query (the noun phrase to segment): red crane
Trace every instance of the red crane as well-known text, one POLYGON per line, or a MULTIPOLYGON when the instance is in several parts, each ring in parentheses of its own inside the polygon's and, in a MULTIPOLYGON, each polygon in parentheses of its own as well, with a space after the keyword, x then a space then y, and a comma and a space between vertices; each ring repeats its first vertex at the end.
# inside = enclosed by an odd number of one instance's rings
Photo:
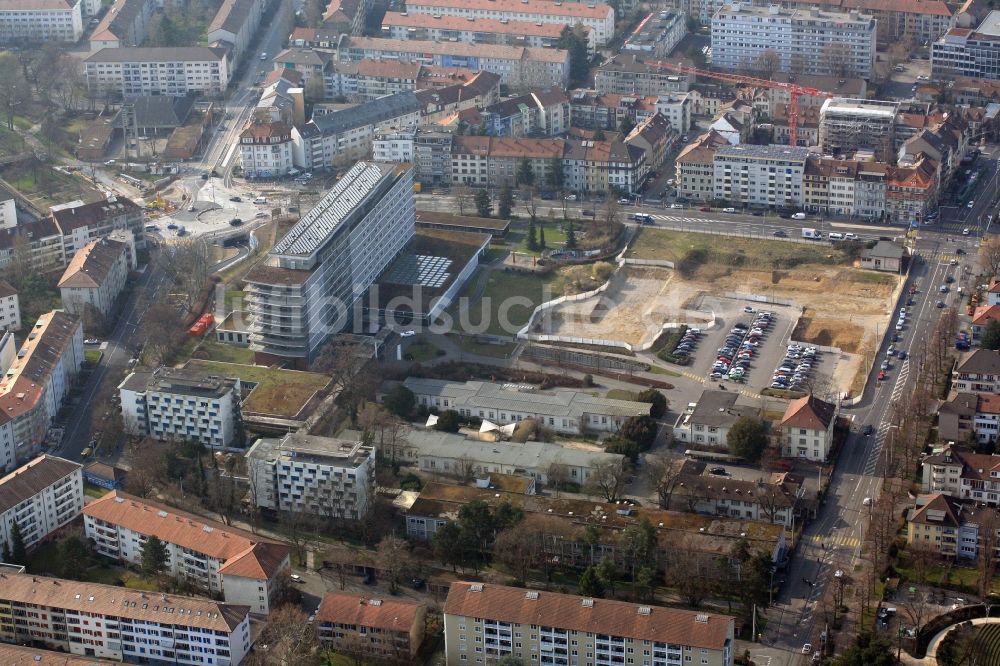
POLYGON ((744 75, 724 73, 700 69, 688 66, 660 61, 659 64, 666 69, 680 73, 710 78, 757 87, 762 87, 787 90, 790 96, 790 101, 788 117, 789 129, 789 145, 797 146, 798 99, 800 95, 828 98, 834 97, 833 93, 819 90, 815 88, 800 85, 793 82, 786 83, 744 75))

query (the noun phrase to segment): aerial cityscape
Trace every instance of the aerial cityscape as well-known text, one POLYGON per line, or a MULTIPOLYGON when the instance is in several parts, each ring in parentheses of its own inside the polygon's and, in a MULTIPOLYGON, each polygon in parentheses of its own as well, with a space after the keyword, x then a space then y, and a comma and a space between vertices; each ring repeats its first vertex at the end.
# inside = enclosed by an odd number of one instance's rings
POLYGON ((1000 6, 978 0, 0 0, 0 664, 85 666, 125 663, 202 666, 1000 666, 1000 507, 1000 156, 1000 6))

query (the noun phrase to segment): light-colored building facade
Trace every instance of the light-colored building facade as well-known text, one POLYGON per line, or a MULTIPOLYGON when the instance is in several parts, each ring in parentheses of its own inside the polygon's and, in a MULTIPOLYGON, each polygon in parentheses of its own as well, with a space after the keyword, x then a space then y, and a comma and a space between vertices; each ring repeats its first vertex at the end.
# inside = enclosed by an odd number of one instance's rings
POLYGON ((262 19, 267 3, 263 0, 224 0, 207 28, 206 35, 208 44, 231 47, 232 51, 231 61, 234 67, 243 61, 246 56, 262 19))
POLYGON ((59 238, 62 266, 66 265, 74 255, 78 251, 94 240, 111 236, 118 231, 131 232, 135 249, 141 249, 146 247, 144 228, 146 218, 142 207, 130 199, 110 194, 105 200, 88 203, 77 200, 50 207, 50 214, 55 226, 55 233, 59 238))
POLYGON ((231 75, 229 51, 225 48, 192 46, 188 47, 155 47, 103 48, 84 59, 84 70, 90 92, 124 96, 162 95, 181 96, 196 93, 214 97, 223 95, 229 84, 231 75))
POLYGON ((894 158, 895 144, 895 127, 899 106, 898 102, 862 99, 831 98, 824 101, 820 113, 819 137, 822 154, 831 156, 850 155, 860 150, 873 152, 876 161, 886 162, 894 158))
POLYGON ((693 201, 711 201, 715 195, 715 171, 714 164, 715 152, 720 148, 729 144, 725 137, 713 130, 699 136, 681 150, 675 161, 675 181, 678 195, 693 201))
POLYGON ((696 403, 689 403, 684 411, 679 416, 673 427, 673 439, 678 442, 700 446, 708 446, 725 449, 728 444, 728 434, 730 429, 740 418, 756 415, 758 411, 750 406, 736 405, 739 395, 730 391, 705 390, 696 403))
POLYGON ((411 239, 416 231, 412 170, 406 167, 381 163, 359 162, 342 176, 335 186, 271 250, 266 260, 258 264, 247 275, 247 301, 251 315, 250 346, 261 360, 307 363, 329 336, 345 328, 352 319, 354 304, 411 239))
POLYGON ((689 77, 666 67, 664 62, 645 58, 636 53, 619 53, 600 66, 595 73, 595 90, 600 94, 612 93, 625 95, 654 96, 669 93, 687 92, 690 85, 689 77))
MULTIPOLYGON (((33 642, 51 649, 92 658, 129 662, 152 661, 189 666, 212 664, 236 666, 243 662, 250 649, 250 618, 247 606, 224 604, 204 599, 131 590, 122 587, 52 578, 21 573, 2 573, 0 580, 0 640, 9 643, 22 643, 28 635, 33 642)), ((32 657, 24 663, 35 663, 39 661, 32 657)))
POLYGON ((58 284, 63 307, 70 313, 83 317, 88 310, 93 309, 103 318, 109 316, 116 301, 127 281, 129 273, 129 246, 125 243, 108 239, 101 239, 93 241, 74 254, 58 284))
POLYGON ((8 44, 15 40, 21 40, 38 43, 50 42, 77 42, 83 34, 83 0, 1 0, 0 5, 0 44, 8 44))
POLYGON ((417 405, 456 411, 467 417, 478 417, 499 425, 517 423, 525 419, 533 419, 541 425, 559 432, 577 434, 587 431, 616 432, 627 418, 649 414, 649 405, 645 403, 596 397, 585 392, 565 389, 550 391, 540 391, 528 388, 521 390, 487 382, 475 381, 461 382, 409 377, 402 384, 414 393, 417 405))
POLYGON ((360 441, 290 433, 281 439, 259 439, 246 453, 252 500, 258 507, 274 511, 314 515, 333 520, 357 521, 366 518, 371 508, 375 491, 375 449, 360 441))
POLYGON ((803 176, 809 153, 808 148, 777 145, 762 146, 747 144, 722 146, 715 151, 713 160, 714 198, 734 203, 763 206, 801 206, 803 199, 803 176))
POLYGON ((290 568, 289 547, 161 504, 117 491, 113 491, 83 507, 84 522, 87 538, 93 540, 98 553, 117 561, 141 564, 142 546, 148 538, 155 535, 165 544, 167 553, 166 574, 184 580, 212 594, 223 596, 227 603, 245 605, 255 614, 268 614, 286 584, 290 568))
MULTIPOLYGON (((455 40, 465 43, 482 45, 527 46, 539 48, 557 48, 560 40, 560 34, 565 24, 503 19, 434 15, 411 12, 390 12, 385 13, 382 22, 381 33, 383 37, 402 40, 455 40)), ((596 32, 588 28, 586 32, 589 52, 596 50, 596 32)))
POLYGON ((457 582, 451 585, 444 609, 445 660, 448 666, 481 663, 508 655, 519 658, 525 663, 571 663, 569 656, 574 651, 581 662, 607 666, 623 663, 626 654, 634 655, 633 660, 655 666, 674 666, 682 664, 701 664, 705 666, 732 666, 735 652, 734 620, 723 615, 652 606, 481 583, 457 582))
POLYGON ((243 434, 241 411, 241 385, 239 379, 211 377, 180 369, 163 367, 151 373, 146 371, 133 371, 119 386, 123 422, 126 433, 139 437, 151 436, 163 440, 194 440, 211 449, 242 448, 243 434))
POLYGON ((782 455, 822 462, 827 460, 833 445, 833 434, 839 411, 839 404, 831 404, 809 395, 789 402, 781 422, 781 443, 782 455))
POLYGON ((934 79, 946 80, 961 77, 976 79, 996 80, 1000 79, 1000 11, 991 11, 976 29, 954 27, 935 41, 931 46, 931 74, 934 79))
POLYGON ((1000 393, 1000 352, 983 349, 979 349, 961 354, 952 372, 952 391, 963 393, 989 393, 996 394, 1000 393))
POLYGON ((5 281, 0 280, 0 330, 17 332, 21 327, 21 318, 18 292, 14 287, 5 281))
POLYGON ((139 47, 148 37, 153 18, 158 4, 156 0, 115 0, 90 35, 90 51, 95 52, 105 48, 139 47))
POLYGON ((81 464, 44 454, 0 479, 0 543, 11 545, 12 541, 13 525, 17 525, 25 546, 30 548, 75 519, 81 512, 83 505, 83 481, 81 464))
POLYGON ((777 5, 755 6, 737 2, 719 9, 712 17, 711 30, 712 66, 727 71, 742 71, 756 67, 763 52, 770 51, 777 55, 776 61, 779 71, 840 76, 854 76, 870 80, 874 70, 876 47, 876 22, 871 15, 855 12, 833 12, 816 8, 804 9, 784 9, 777 5))
POLYGON ((284 122, 259 122, 253 119, 240 135, 239 146, 244 178, 276 178, 288 175, 294 167, 294 150, 291 126, 284 122))

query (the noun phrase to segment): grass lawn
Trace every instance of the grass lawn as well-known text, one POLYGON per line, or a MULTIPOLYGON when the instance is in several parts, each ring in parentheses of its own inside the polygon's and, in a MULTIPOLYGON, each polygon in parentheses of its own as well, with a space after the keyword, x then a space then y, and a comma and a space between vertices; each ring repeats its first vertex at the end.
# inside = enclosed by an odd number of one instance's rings
POLYGON ((37 160, 30 160, 5 167, 0 176, 18 190, 37 207, 46 211, 50 206, 76 199, 91 202, 101 200, 104 196, 80 177, 62 173, 37 160))
POLYGON ((84 494, 90 497, 99 498, 110 492, 110 490, 84 481, 84 494))
POLYGON ((439 348, 428 342, 424 341, 420 341, 409 345, 404 353, 404 358, 417 362, 425 362, 433 359, 439 356, 439 348))
POLYGON ((15 132, 6 129, 6 125, 0 128, 0 156, 7 157, 23 153, 27 151, 25 143, 21 136, 15 132))
POLYGON ((192 359, 185 367, 197 370, 205 374, 213 374, 228 377, 238 377, 243 381, 257 384, 243 404, 243 411, 294 417, 312 396, 330 383, 330 378, 322 374, 269 368, 263 366, 245 365, 198 359, 192 359))
POLYGON ((222 343, 213 337, 205 339, 203 343, 193 352, 192 357, 205 360, 216 361, 227 363, 244 364, 253 364, 254 353, 248 348, 235 345, 222 343))
POLYGON ((629 256, 644 259, 659 259, 679 262, 684 259, 696 258, 698 264, 714 263, 757 268, 790 268, 807 263, 832 264, 841 264, 849 262, 849 256, 844 250, 845 245, 807 244, 776 240, 757 239, 655 229, 643 227, 632 245, 629 256))
POLYGON ((612 389, 607 392, 606 397, 610 399, 633 401, 637 401, 637 393, 635 392, 623 389, 612 389))
MULTIPOLYGON (((563 226, 567 223, 561 218, 554 219, 540 218, 544 228, 546 245, 547 249, 562 248, 565 244, 566 235, 563 226)), ((528 223, 525 219, 512 224, 505 240, 515 245, 518 252, 540 256, 541 250, 530 250, 527 246, 527 235, 528 223)), ((578 240, 580 236, 579 224, 575 223, 578 240)))
POLYGON ((237 309, 246 309, 245 298, 245 291, 227 288, 225 292, 224 307, 226 314, 230 313, 237 309))
POLYGON ((656 374, 658 374, 677 377, 682 375, 680 373, 658 366, 654 364, 650 364, 650 368, 649 372, 656 374))
MULTIPOLYGON (((478 309, 472 303, 473 311, 467 318, 473 327, 483 323, 488 324, 484 332, 499 335, 513 335, 526 324, 534 308, 543 302, 561 296, 563 292, 562 280, 555 274, 546 275, 499 270, 492 273, 484 291, 481 305, 478 309), (482 320, 488 316, 488 322, 482 320)), ((460 325, 460 320, 456 318, 456 324, 460 325)))
POLYGON ((57 575, 64 574, 73 580, 119 586, 123 584, 134 589, 141 589, 153 591, 158 589, 155 584, 122 567, 114 565, 99 556, 95 556, 92 565, 85 569, 75 567, 69 572, 62 571, 59 549, 59 539, 42 544, 32 551, 29 559, 28 572, 36 574, 48 574, 57 575))
POLYGON ((475 337, 462 335, 449 334, 449 338, 466 353, 497 358, 506 358, 510 356, 516 348, 516 343, 506 343, 498 345, 494 344, 478 342, 475 337))
POLYGON ((86 349, 85 352, 85 361, 90 364, 95 365, 100 362, 103 354, 100 350, 94 349, 86 349))

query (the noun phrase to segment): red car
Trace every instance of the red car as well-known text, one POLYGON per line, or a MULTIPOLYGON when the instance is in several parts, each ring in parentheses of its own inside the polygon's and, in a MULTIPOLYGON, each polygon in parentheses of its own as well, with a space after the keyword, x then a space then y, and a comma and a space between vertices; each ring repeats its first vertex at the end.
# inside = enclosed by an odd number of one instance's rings
POLYGON ((711 212, 711 207, 704 206, 699 208, 699 211, 704 212, 711 212))
POLYGON ((878 380, 884 380, 886 376, 886 374, 884 370, 879 371, 878 380))

